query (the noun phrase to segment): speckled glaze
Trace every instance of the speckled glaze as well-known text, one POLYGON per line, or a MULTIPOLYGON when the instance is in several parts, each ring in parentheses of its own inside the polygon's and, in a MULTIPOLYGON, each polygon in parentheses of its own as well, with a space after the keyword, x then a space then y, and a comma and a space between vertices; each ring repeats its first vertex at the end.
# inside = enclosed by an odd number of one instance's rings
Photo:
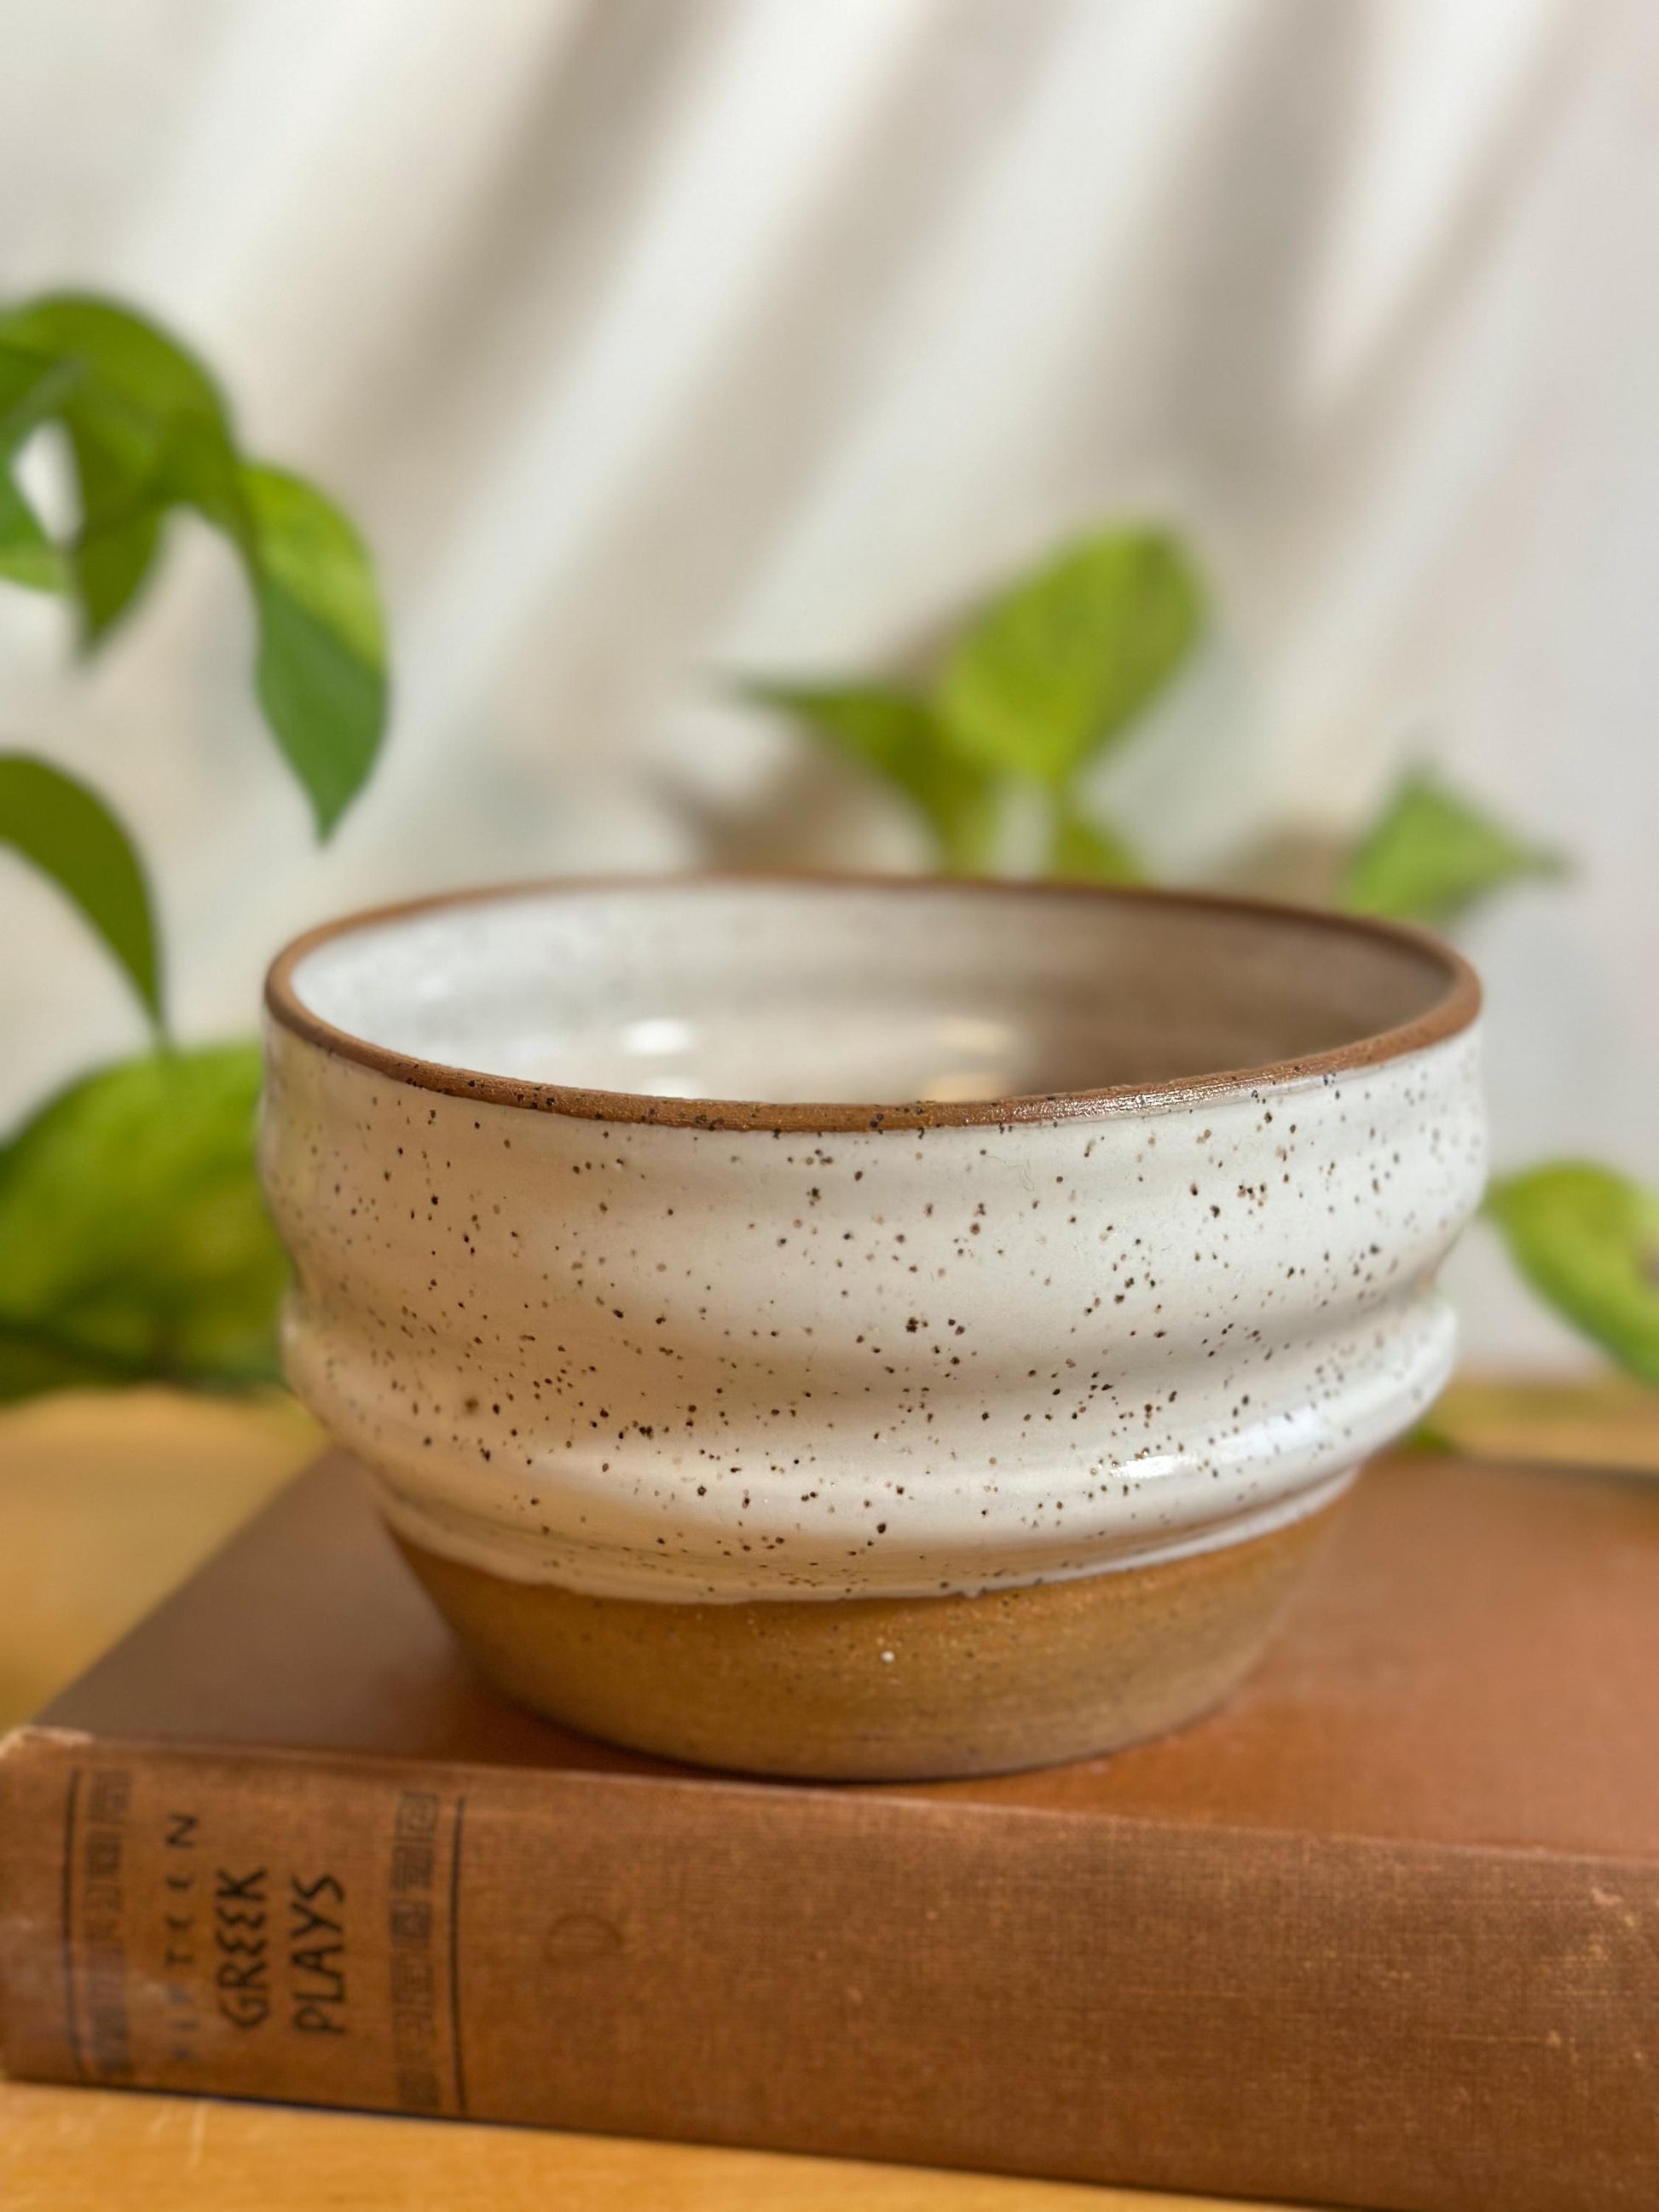
POLYGON ((1365 1456, 1410 1425, 1448 1373, 1454 1326, 1433 1274, 1480 1193, 1485 1168, 1474 981, 1455 957, 1407 932, 1219 902, 1027 886, 701 880, 510 892, 340 925, 299 943, 272 969, 263 1161, 271 1204, 296 1266, 285 1346, 295 1390, 374 1474, 392 1528, 415 1551, 499 1577, 597 1598, 691 1604, 950 1597, 1093 1576, 1261 1537, 1331 1503, 1365 1456), (1260 1067, 1206 1073, 1201 1056, 1255 1038, 1260 1067), (852 1087, 878 1066, 911 1086, 872 1105, 852 1087), (672 1096, 736 1070, 756 1096, 672 1096), (817 1088, 844 1061, 843 1095, 817 1088), (665 1036, 686 1064, 659 1069, 665 1036), (963 1068, 964 1048, 1004 1064, 963 1068))

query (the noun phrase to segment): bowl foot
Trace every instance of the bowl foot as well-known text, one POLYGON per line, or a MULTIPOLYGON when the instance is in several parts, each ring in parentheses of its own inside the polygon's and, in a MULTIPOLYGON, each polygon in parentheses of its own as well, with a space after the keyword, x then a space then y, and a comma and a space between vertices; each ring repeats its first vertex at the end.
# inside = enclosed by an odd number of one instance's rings
POLYGON ((511 1698, 584 1733, 693 1765, 811 1779, 920 1780, 1008 1771, 1083 1759, 1183 1725, 1228 1697, 1260 1656, 1287 1596, 1338 1507, 1331 1504, 1265 1535, 1146 1565, 971 1596, 683 1604, 590 1596, 556 1586, 512 1581, 398 1540, 416 1575, 485 1674, 511 1698))

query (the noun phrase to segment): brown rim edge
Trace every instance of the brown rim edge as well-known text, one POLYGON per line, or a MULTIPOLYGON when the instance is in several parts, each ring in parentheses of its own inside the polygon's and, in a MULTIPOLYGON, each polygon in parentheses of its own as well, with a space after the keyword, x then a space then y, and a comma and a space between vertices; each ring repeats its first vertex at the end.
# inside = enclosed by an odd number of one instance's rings
POLYGON ((479 887, 361 910, 319 926, 289 943, 267 972, 264 1000, 271 1019, 306 1042, 401 1083, 466 1100, 586 1119, 726 1131, 838 1133, 1046 1122, 1105 1116, 1157 1104, 1170 1107, 1344 1073, 1425 1049, 1471 1026, 1481 1007, 1480 979, 1462 957, 1431 933, 1405 924, 1253 898, 1189 891, 1017 879, 822 872, 711 872, 556 878, 479 887), (292 984, 295 967, 319 945, 357 930, 457 906, 532 896, 621 890, 653 890, 742 884, 921 891, 942 889, 998 896, 1152 902, 1383 939, 1428 957, 1445 975, 1446 990, 1425 1013, 1407 1024, 1303 1059, 1152 1084, 973 1101, 855 1103, 678 1098, 529 1082, 399 1054, 332 1026, 302 1005, 292 984))

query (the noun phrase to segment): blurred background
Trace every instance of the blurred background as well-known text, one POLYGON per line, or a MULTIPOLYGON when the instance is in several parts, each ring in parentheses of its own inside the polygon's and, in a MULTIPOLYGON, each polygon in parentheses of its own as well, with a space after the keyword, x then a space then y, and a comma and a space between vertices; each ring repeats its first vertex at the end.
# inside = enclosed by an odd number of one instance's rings
MULTIPOLYGON (((374 544, 391 613, 396 691, 392 736, 371 787, 325 848, 260 726, 246 680, 251 616, 224 547, 187 525, 142 616, 81 667, 63 604, 0 592, 4 735, 96 781, 138 836, 161 902, 177 1030, 188 1041, 247 1031, 265 959, 296 928, 342 908, 491 878, 725 860, 916 864, 909 829, 859 775, 732 698, 731 673, 833 674, 902 665, 995 581, 1100 517, 1151 514, 1179 526, 1208 580, 1213 615, 1201 653, 1102 782, 1105 800, 1161 878, 1255 881, 1358 828, 1408 761, 1428 761, 1571 859, 1571 880, 1516 890, 1463 933, 1491 990, 1491 1075, 1498 1164, 1585 1152, 1653 1182, 1659 1169, 1659 12, 1637 0, 4 0, 0 8, 0 290, 91 286, 137 302, 197 346, 224 379, 246 441, 327 483, 374 544)), ((0 1126, 71 1074, 143 1042, 122 983, 48 884, 0 854, 0 1126)), ((1595 1357, 1520 1287, 1480 1230, 1455 1263, 1468 1358, 1485 1367, 1567 1371, 1595 1357)))

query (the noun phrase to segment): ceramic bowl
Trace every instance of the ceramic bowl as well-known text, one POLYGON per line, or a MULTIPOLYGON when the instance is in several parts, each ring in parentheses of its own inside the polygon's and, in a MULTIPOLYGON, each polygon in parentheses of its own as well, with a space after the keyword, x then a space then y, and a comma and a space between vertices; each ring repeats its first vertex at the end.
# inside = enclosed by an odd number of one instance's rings
POLYGON ((908 1777, 995 1771, 1089 1754, 1186 1721, 1228 1693, 1257 1656, 1308 1553, 1362 1461, 1413 1423, 1448 1374, 1454 1326, 1434 1274, 1484 1182, 1475 979, 1457 956, 1423 935, 1370 921, 1193 896, 997 883, 738 878, 572 883, 489 891, 348 919, 301 939, 270 972, 263 1164, 270 1202, 295 1264, 284 1340, 293 1387, 372 1474, 386 1520, 417 1574, 483 1667, 510 1694, 588 1732, 691 1761, 797 1776, 908 1777))

